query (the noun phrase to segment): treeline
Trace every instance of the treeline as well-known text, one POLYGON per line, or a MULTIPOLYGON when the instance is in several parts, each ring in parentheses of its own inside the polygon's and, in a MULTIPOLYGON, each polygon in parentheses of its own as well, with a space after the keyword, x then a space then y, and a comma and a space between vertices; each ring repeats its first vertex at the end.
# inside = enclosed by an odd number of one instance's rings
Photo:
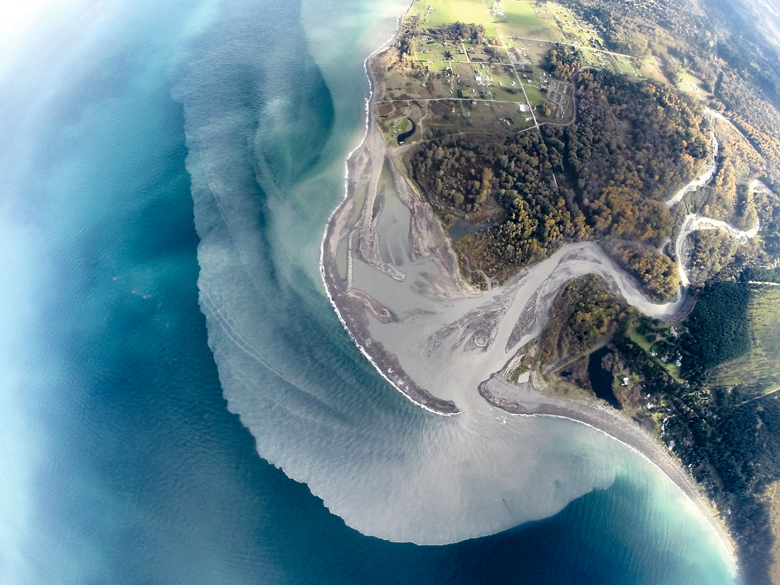
MULTIPOLYGON (((570 126, 543 126, 544 140, 536 132, 514 133, 495 136, 466 135, 443 137, 420 144, 407 159, 412 177, 419 183, 435 211, 442 217, 459 217, 470 220, 484 216, 488 207, 497 204, 506 212, 504 222, 460 240, 458 248, 469 255, 472 268, 481 268, 492 276, 504 277, 517 268, 541 259, 564 242, 590 238, 611 237, 659 246, 670 235, 675 222, 662 199, 694 175, 698 163, 707 155, 707 141, 702 137, 702 111, 671 88, 651 82, 632 82, 617 74, 587 71, 580 74, 577 87, 578 121, 570 126)), ((666 296, 675 284, 669 262, 655 255, 626 255, 629 268, 651 287, 652 294, 666 296)))
POLYGON ((678 292, 681 282, 676 264, 667 256, 642 246, 622 243, 616 243, 606 246, 607 253, 642 283, 646 291, 653 300, 664 302, 671 300, 678 292))
POLYGON ((634 314, 623 301, 610 292, 601 278, 594 275, 586 275, 566 283, 556 297, 551 310, 550 322, 540 336, 538 363, 542 366, 547 366, 565 357, 576 356, 588 350, 614 332, 616 327, 630 315, 634 314))
POLYGON ((747 267, 742 273, 740 280, 744 282, 748 281, 780 283, 780 267, 773 268, 759 267, 747 267))
POLYGON ((427 29, 429 35, 434 38, 463 42, 468 41, 477 44, 483 42, 486 29, 483 25, 459 22, 455 22, 444 28, 433 28, 427 29))
MULTIPOLYGON (((754 401, 740 388, 709 388, 708 374, 711 367, 738 356, 746 350, 749 342, 746 322, 749 291, 747 285, 722 282, 709 285, 700 291, 696 307, 684 324, 687 330, 677 341, 671 341, 682 360, 681 374, 687 379, 680 384, 654 359, 630 339, 627 327, 619 330, 614 341, 620 360, 642 378, 642 392, 650 395, 662 417, 661 436, 717 505, 738 545, 741 563, 747 583, 767 583, 772 560, 771 550, 774 541, 769 506, 764 497, 766 488, 780 479, 780 401, 775 398, 754 401)), ((649 332, 648 339, 662 331, 657 321, 642 316, 641 331, 649 332)))
POLYGON ((548 68, 549 72, 555 77, 568 81, 581 66, 581 56, 577 49, 561 44, 556 44, 549 52, 547 56, 548 68))

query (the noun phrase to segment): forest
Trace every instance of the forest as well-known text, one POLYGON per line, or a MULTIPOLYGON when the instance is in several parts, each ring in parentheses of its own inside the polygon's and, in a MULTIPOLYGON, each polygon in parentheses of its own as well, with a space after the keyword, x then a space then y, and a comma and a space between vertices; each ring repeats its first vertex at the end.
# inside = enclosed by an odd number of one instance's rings
POLYGON ((710 107, 722 113, 740 129, 770 164, 765 170, 774 181, 780 178, 780 72, 776 66, 778 51, 768 42, 749 2, 742 3, 725 0, 710 0, 706 3, 695 0, 672 0, 668 2, 620 2, 597 0, 559 0, 598 29, 608 49, 641 57, 651 54, 661 63, 661 68, 670 83, 675 83, 682 68, 690 69, 701 81, 702 90, 711 94, 710 107))
MULTIPOLYGON (((612 72, 584 70, 579 73, 576 81, 577 123, 567 126, 543 125, 547 144, 560 153, 561 159, 552 160, 556 173, 562 172, 578 190, 584 205, 597 206, 605 188, 614 187, 631 190, 630 196, 635 202, 649 205, 648 200, 662 201, 669 197, 675 189, 692 178, 699 162, 707 156, 708 148, 703 111, 699 105, 670 86, 650 81, 638 82, 612 72)), ((658 209, 655 214, 664 214, 658 209)))
POLYGON ((687 340, 688 352, 693 358, 683 362, 684 372, 688 377, 698 377, 709 368, 738 357, 749 350, 750 342, 747 311, 750 294, 749 288, 743 284, 726 281, 709 283, 697 296, 696 308, 685 322, 689 333, 683 338, 687 340))
MULTIPOLYGON (((767 488, 780 479, 780 400, 772 397, 752 401, 744 389, 713 386, 709 375, 713 367, 744 354, 750 346, 747 315, 750 291, 746 284, 727 281, 710 283, 699 291, 695 308, 684 324, 685 330, 674 343, 674 352, 681 356, 683 383, 677 381, 653 358, 630 338, 627 327, 619 330, 613 341, 621 361, 641 377, 643 392, 651 397, 662 422, 660 436, 681 460, 719 509, 737 543, 742 566, 748 583, 767 583, 772 560, 771 550, 773 541, 769 504, 764 496, 767 488)), ((661 323, 642 316, 639 330, 654 339, 661 330, 661 323)))
POLYGON ((665 255, 658 252, 654 249, 632 244, 606 242, 605 251, 631 274, 637 278, 644 287, 651 299, 660 302, 666 302, 674 298, 677 293, 681 283, 680 276, 675 262, 665 255))
POLYGON ((690 264, 688 275, 691 282, 695 284, 701 284, 709 280, 732 262, 737 251, 738 245, 728 234, 720 230, 710 230, 694 231, 690 236, 693 242, 690 264))
MULTIPOLYGON (((471 134, 441 137, 418 145, 407 158, 408 170, 446 226, 460 218, 480 224, 497 207, 503 210, 501 223, 457 241, 456 248, 468 257, 471 266, 501 280, 513 274, 518 268, 542 259, 565 242, 609 237, 658 247, 671 233, 675 221, 663 200, 693 176, 708 150, 701 108, 672 88, 650 81, 633 81, 605 71, 582 71, 576 76, 577 122, 567 126, 542 125, 542 136, 535 132, 488 135, 471 134)), ((648 251, 617 256, 659 299, 667 296, 676 284, 668 262, 648 251)))
POLYGON ((567 81, 580 69, 582 63, 579 52, 575 49, 561 44, 556 44, 549 52, 547 58, 549 72, 555 77, 562 80, 567 81))
POLYGON ((567 282, 557 295, 551 310, 550 322, 540 337, 538 364, 543 367, 550 365, 561 359, 574 357, 589 350, 600 341, 610 337, 618 325, 636 312, 610 292, 601 278, 594 275, 587 275, 567 282))

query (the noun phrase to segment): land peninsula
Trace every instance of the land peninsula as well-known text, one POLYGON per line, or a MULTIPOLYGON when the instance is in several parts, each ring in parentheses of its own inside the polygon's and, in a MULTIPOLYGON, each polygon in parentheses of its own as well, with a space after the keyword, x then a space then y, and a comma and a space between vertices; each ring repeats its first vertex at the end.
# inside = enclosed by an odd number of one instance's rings
MULTIPOLYGON (((716 56, 712 47, 732 47, 734 22, 695 3, 675 11, 653 4, 620 7, 596 1, 529 2, 524 0, 415 0, 399 23, 398 34, 365 62, 371 88, 365 141, 349 156, 346 198, 332 215, 323 244, 322 270, 328 293, 348 332, 384 377, 412 401, 440 415, 477 413, 485 403, 513 414, 560 416, 588 424, 631 446, 655 463, 697 504, 727 545, 735 549, 747 581, 766 583, 778 557, 773 523, 780 515, 774 497, 780 477, 780 405, 776 399, 780 378, 772 365, 780 358, 780 164, 780 79, 759 84, 738 55, 716 56)), ((757 35, 748 40, 762 56, 767 49, 757 35)))

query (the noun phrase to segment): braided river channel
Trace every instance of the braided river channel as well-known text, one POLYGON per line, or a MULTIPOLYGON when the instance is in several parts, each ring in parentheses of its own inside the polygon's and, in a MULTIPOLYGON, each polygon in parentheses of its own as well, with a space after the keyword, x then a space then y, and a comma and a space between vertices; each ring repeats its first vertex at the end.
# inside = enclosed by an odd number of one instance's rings
POLYGON ((496 408, 477 390, 543 322, 545 302, 567 277, 593 271, 609 276, 629 301, 658 316, 671 314, 681 306, 641 306, 642 296, 592 242, 565 248, 517 282, 479 296, 437 304, 413 289, 435 272, 435 263, 408 251, 409 209, 389 192, 378 225, 381 253, 410 275, 403 283, 354 260, 354 286, 406 317, 387 324, 364 314, 369 333, 396 352, 405 371, 439 401, 454 403, 460 414, 448 417, 404 396, 355 343, 330 300, 337 289, 323 282, 323 237, 332 214, 345 200, 345 160, 363 154, 369 84, 363 61, 392 36, 407 3, 400 0, 242 0, 41 2, 17 10, 0 43, 0 306, 3 312, 0 360, 0 583, 11 585, 55 583, 180 584, 472 583, 686 585, 732 583, 739 577, 728 547, 697 504, 651 459, 592 425, 560 416, 524 416, 496 408), (496 325, 490 351, 471 352, 448 337, 422 361, 423 340, 487 303, 513 318, 496 325), (513 337, 513 325, 532 297, 538 318, 513 337))

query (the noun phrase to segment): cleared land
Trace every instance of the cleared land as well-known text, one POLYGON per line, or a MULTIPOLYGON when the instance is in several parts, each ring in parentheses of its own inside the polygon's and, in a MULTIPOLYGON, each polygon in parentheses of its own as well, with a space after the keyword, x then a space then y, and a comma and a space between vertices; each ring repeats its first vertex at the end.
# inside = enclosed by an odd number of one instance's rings
POLYGON ((498 34, 493 24, 489 13, 481 0, 423 0, 415 2, 407 15, 407 19, 414 17, 419 18, 419 26, 425 28, 437 28, 444 27, 452 23, 457 22, 480 24, 484 26, 486 30, 485 34, 490 38, 497 38, 498 34), (433 9, 428 11, 429 7, 433 9))
POLYGON ((758 392, 775 390, 780 384, 780 287, 761 285, 752 285, 748 313, 751 349, 748 353, 736 359, 719 366, 715 373, 717 384, 735 386, 750 381, 750 385, 758 392))
MULTIPOLYGON (((674 325, 660 324, 657 331, 649 335, 643 335, 637 330, 639 323, 634 322, 628 329, 629 338, 646 352, 656 364, 662 367, 679 383, 684 383, 677 361, 679 355, 673 350, 671 328, 676 326, 674 325)), ((677 330, 682 330, 681 326, 677 325, 677 330)))
POLYGON ((376 97, 377 105, 399 104, 397 111, 383 111, 378 120, 381 132, 388 144, 398 146, 397 137, 405 132, 410 120, 420 121, 419 130, 404 144, 448 133, 501 133, 527 129, 537 123, 565 125, 575 120, 574 86, 569 82, 553 78, 548 69, 549 54, 557 42, 575 46, 580 53, 582 66, 609 70, 640 78, 640 64, 631 57, 607 52, 593 26, 577 18, 570 9, 555 3, 537 3, 525 0, 419 0, 414 2, 405 18, 400 41, 378 58, 375 71, 381 82, 376 97), (454 23, 481 26, 479 37, 464 32, 461 26, 450 28, 454 23))
POLYGON ((506 37, 529 38, 556 41, 565 38, 553 16, 547 8, 542 6, 537 7, 536 3, 522 0, 506 0, 501 3, 494 3, 492 10, 496 27, 501 35, 506 37))

